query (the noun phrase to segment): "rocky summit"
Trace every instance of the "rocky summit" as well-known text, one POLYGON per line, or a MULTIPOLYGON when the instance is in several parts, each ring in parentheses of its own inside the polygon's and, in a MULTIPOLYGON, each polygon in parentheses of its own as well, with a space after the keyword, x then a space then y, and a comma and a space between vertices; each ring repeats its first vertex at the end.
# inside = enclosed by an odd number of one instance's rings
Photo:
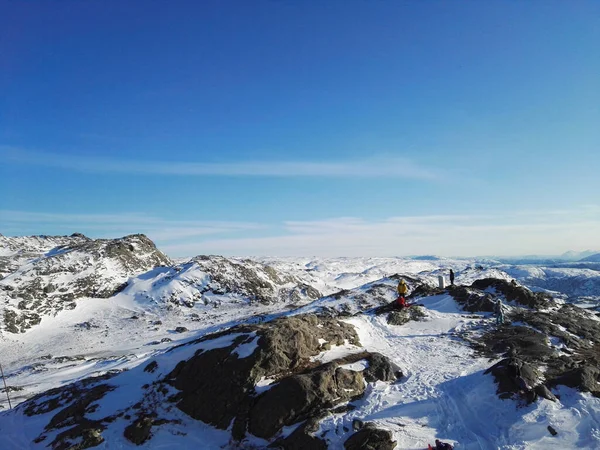
POLYGON ((41 238, 25 241, 26 245, 24 251, 16 251, 19 241, 5 241, 6 249, 14 251, 13 256, 23 262, 20 266, 0 280, 0 301, 3 306, 4 330, 15 333, 24 331, 40 322, 43 316, 56 314, 65 309, 74 309, 79 299, 92 297, 99 298, 111 297, 125 287, 129 277, 146 271, 158 266, 171 264, 170 259, 156 248, 153 242, 144 235, 132 235, 117 239, 104 239, 92 240, 80 235, 74 235, 69 238, 41 238), (47 244, 61 244, 48 250, 47 244), (23 254, 31 256, 28 260, 22 261, 23 254), (34 243, 39 244, 36 255, 36 247, 34 243))
MULTIPOLYGON (((5 274, 0 281, 4 322, 0 339, 0 358, 8 385, 0 394, 2 449, 49 448, 54 450, 95 448, 262 449, 424 449, 437 438, 458 448, 600 448, 600 319, 589 289, 578 299, 579 286, 561 293, 526 284, 533 270, 486 262, 440 259, 349 259, 314 261, 197 256, 186 261, 172 262, 143 234, 99 241, 78 235, 62 237, 1 238, 5 274), (395 302, 399 280, 408 284, 407 308, 400 309, 395 302), (440 289, 437 282, 451 266, 456 274, 455 284, 440 289), (499 300, 502 304, 504 323, 495 320, 499 300)), ((562 286, 573 286, 575 268, 562 286)), ((590 277, 588 267, 576 276, 590 277)))

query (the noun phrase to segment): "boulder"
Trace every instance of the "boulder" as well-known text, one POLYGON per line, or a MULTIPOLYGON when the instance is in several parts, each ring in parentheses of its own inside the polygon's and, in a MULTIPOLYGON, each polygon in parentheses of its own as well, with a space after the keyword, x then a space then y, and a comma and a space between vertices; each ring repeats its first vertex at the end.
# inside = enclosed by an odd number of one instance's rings
POLYGON ((419 320, 427 316, 420 306, 412 306, 408 307, 394 310, 389 313, 387 317, 387 322, 392 325, 402 325, 412 320, 419 320))
POLYGON ((131 442, 137 445, 140 445, 150 439, 151 435, 151 430, 153 422, 152 418, 143 416, 139 418, 131 424, 125 428, 124 432, 124 436, 131 442))
MULTIPOLYGON (((323 370, 306 374, 289 381, 285 377, 308 368, 313 368, 319 363, 313 363, 310 358, 319 354, 322 349, 322 340, 337 345, 348 343, 359 345, 358 337, 352 326, 334 319, 319 318, 313 315, 300 315, 277 319, 269 323, 239 326, 221 333, 199 339, 187 345, 192 345, 216 339, 226 339, 228 335, 232 336, 230 345, 204 351, 200 350, 191 358, 178 364, 165 380, 180 391, 177 406, 189 416, 226 430, 235 418, 234 427, 236 438, 241 439, 245 432, 247 417, 254 401, 255 385, 263 377, 278 378, 282 379, 278 385, 272 388, 263 395, 269 394, 268 398, 261 400, 264 404, 271 402, 270 392, 282 392, 284 388, 299 393, 303 392, 301 388, 323 390, 332 387, 331 383, 348 384, 348 377, 356 372, 323 370), (253 352, 240 358, 235 350, 238 346, 251 345, 257 345, 253 352)), ((308 393, 301 395, 310 402, 297 415, 285 413, 285 422, 297 416, 305 418, 323 406, 308 393)), ((353 389, 340 397, 348 399, 354 395, 353 389)), ((358 373, 361 382, 362 374, 358 373)))
POLYGON ((600 377, 600 369, 597 367, 587 366, 578 367, 567 372, 551 381, 551 385, 565 385, 579 390, 583 392, 590 392, 596 396, 600 396, 600 389, 599 385, 600 377))
POLYGON ((367 424, 345 441, 344 446, 345 450, 392 450, 396 447, 397 442, 392 440, 392 434, 390 431, 376 428, 373 424, 367 424))
POLYGON ((256 436, 267 439, 273 436, 284 426, 292 425, 339 403, 361 396, 365 388, 362 372, 353 371, 340 368, 334 362, 319 367, 298 375, 294 375, 286 378, 260 396, 250 411, 248 430, 256 436))
POLYGON ((401 369, 388 358, 380 353, 370 353, 368 357, 366 358, 370 366, 362 372, 366 382, 384 381, 386 382, 391 381, 395 381, 403 376, 401 369))
POLYGON ((500 398, 511 398, 513 394, 525 391, 530 391, 537 385, 541 375, 536 369, 527 363, 519 359, 511 357, 503 359, 485 371, 484 374, 490 373, 494 376, 495 380, 498 385, 497 392, 500 398), (520 384, 524 381, 527 387, 520 384))

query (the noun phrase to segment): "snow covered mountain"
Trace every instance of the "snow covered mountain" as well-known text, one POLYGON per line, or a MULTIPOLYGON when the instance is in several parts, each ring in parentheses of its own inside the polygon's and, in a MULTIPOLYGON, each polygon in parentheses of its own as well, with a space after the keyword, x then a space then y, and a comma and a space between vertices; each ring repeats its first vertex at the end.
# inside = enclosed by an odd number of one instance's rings
MULTIPOLYGON (((0 249, 9 269, 0 281, 3 313, 38 314, 40 320, 15 322, 16 330, 5 322, 0 334, 0 355, 13 408, 0 414, 1 449, 164 448, 227 448, 341 449, 376 448, 423 449, 436 438, 455 444, 455 449, 600 448, 600 321, 597 313, 564 302, 600 297, 595 270, 515 266, 480 260, 389 258, 228 258, 202 255, 177 264, 158 251, 145 236, 136 235, 114 240, 92 240, 79 235, 70 237, 2 238, 0 249), (420 305, 399 312, 390 307, 400 278, 409 283, 409 301, 420 305), (503 299, 508 324, 496 327, 492 315, 496 299, 503 299), (456 272, 456 286, 440 289, 437 279, 451 268, 456 272)), ((9 408, 4 392, 0 392, 0 407, 9 408)))
POLYGON ((4 330, 11 332, 22 332, 40 322, 43 316, 54 315, 65 309, 75 309, 78 300, 91 297, 98 298, 109 298, 123 288, 129 277, 161 265, 168 265, 172 262, 155 247, 154 243, 143 235, 135 235, 113 240, 102 239, 92 240, 80 235, 75 235, 70 238, 53 238, 41 237, 4 239, 4 248, 3 252, 9 260, 5 267, 14 267, 14 264, 22 264, 11 273, 4 276, 0 281, 0 302, 3 308, 4 330), (54 243, 59 245, 49 249, 54 243), (15 249, 21 245, 22 249, 15 249))
POLYGON ((595 253, 581 259, 580 260, 580 261, 585 262, 600 262, 600 253, 595 253))

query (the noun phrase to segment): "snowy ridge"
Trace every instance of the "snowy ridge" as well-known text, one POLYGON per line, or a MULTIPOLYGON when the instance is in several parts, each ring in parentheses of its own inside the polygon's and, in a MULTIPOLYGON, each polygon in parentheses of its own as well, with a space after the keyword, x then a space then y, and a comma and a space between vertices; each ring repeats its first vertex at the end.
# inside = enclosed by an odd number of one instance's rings
MULTIPOLYGON (((400 326, 389 325, 382 315, 358 313, 343 320, 356 329, 363 349, 385 355, 402 369, 404 377, 397 383, 368 383, 363 397, 353 402, 354 409, 330 415, 321 420, 316 435, 324 437, 330 449, 342 449, 345 441, 353 434, 352 427, 356 419, 372 422, 379 428, 390 431, 398 449, 422 449, 436 437, 454 444, 459 449, 597 448, 600 443, 600 399, 563 386, 554 390, 562 398, 557 402, 541 399, 528 406, 498 398, 493 377, 483 373, 495 362, 480 356, 460 337, 464 334, 480 335, 491 328, 491 319, 487 313, 465 313, 449 294, 418 298, 427 313, 423 319, 400 326), (560 431, 557 438, 548 432, 548 425, 560 431)), ((108 361, 105 368, 131 369, 109 379, 107 383, 116 388, 99 401, 99 407, 88 418, 96 420, 129 408, 145 394, 142 385, 152 385, 171 372, 179 361, 189 359, 201 349, 221 349, 232 346, 231 354, 238 358, 247 358, 256 351, 258 341, 253 333, 234 333, 169 350, 153 350, 138 354, 136 358, 108 361), (157 371, 148 370, 148 360, 157 362, 157 371), (235 344, 240 337, 245 343, 235 344)), ((152 427, 152 439, 143 447, 188 448, 237 448, 228 431, 217 429, 195 420, 165 403, 160 409, 160 416, 166 425, 152 427)), ((21 406, 12 414, 0 416, 0 429, 7 438, 7 449, 38 448, 30 443, 43 432, 43 427, 56 411, 29 419, 21 406)), ((343 298, 328 297, 286 314, 292 316, 329 306, 332 310, 341 301, 354 302, 357 296, 373 294, 373 286, 394 290, 394 279, 385 279, 348 291, 343 298)), ((102 432, 103 440, 97 448, 109 448, 128 445, 123 433, 130 421, 120 416, 102 432)), ((335 345, 319 354, 318 360, 324 362, 356 353, 361 348, 335 345)), ((71 367, 81 378, 97 362, 76 360, 71 367)), ((264 448, 267 442, 248 435, 241 448, 264 448)), ((194 336, 202 336, 215 328, 201 325, 194 336)), ((358 363, 343 366, 348 370, 364 370, 367 366, 358 363)), ((44 442, 50 442, 58 436, 58 431, 50 433, 44 442)), ((281 437, 290 437, 293 427, 281 431, 281 437)), ((272 388, 273 382, 265 388, 258 382, 261 394, 272 388)), ((142 318, 132 321, 137 326, 142 323, 142 318)), ((29 374, 31 378, 45 376, 41 374, 29 374)), ((177 393, 169 388, 169 396, 177 393)))
MULTIPOLYGON (((141 235, 121 239, 93 241, 84 237, 24 239, 29 252, 21 252, 13 240, 4 258, 19 266, 0 281, 3 310, 39 315, 41 320, 19 333, 0 332, 0 358, 6 374, 14 410, 0 414, 0 433, 7 437, 5 449, 47 448, 66 428, 54 430, 42 442, 34 443, 56 411, 29 417, 24 412, 29 397, 71 383, 111 374, 109 381, 97 378, 89 386, 108 384, 115 388, 96 401, 96 411, 85 416, 94 420, 128 411, 98 431, 104 438, 95 448, 129 448, 132 444, 124 434, 132 420, 130 407, 145 397, 163 398, 142 388, 159 381, 199 350, 228 349, 231 360, 251 360, 262 345, 254 325, 268 331, 273 319, 317 314, 352 325, 360 339, 360 346, 318 338, 319 349, 308 361, 313 365, 350 357, 341 367, 351 372, 365 372, 370 364, 350 358, 368 351, 384 355, 405 374, 397 382, 366 381, 360 398, 348 402, 352 407, 319 419, 312 436, 321 436, 330 448, 341 449, 352 435, 356 419, 390 432, 399 449, 423 449, 437 437, 461 449, 600 448, 600 399, 559 383, 579 383, 577 375, 550 386, 558 401, 542 398, 531 404, 497 398, 498 383, 486 370, 503 357, 476 352, 486 335, 498 332, 484 303, 503 294, 492 288, 480 292, 479 309, 462 310, 458 289, 437 290, 438 276, 447 276, 449 267, 456 272, 456 284, 469 287, 465 295, 472 296, 472 282, 492 278, 509 284, 514 279, 536 291, 551 291, 560 302, 538 313, 511 301, 504 307, 515 322, 506 329, 543 333, 548 355, 595 361, 599 319, 591 312, 565 309, 566 322, 559 321, 562 301, 595 306, 600 298, 598 272, 587 268, 516 266, 481 260, 386 258, 229 258, 202 255, 187 261, 171 262, 141 235), (423 317, 396 326, 391 323, 385 306, 395 298, 398 279, 408 281, 410 302, 422 304, 423 317), (143 370, 154 360, 159 366, 155 372, 143 370), (550 435, 547 426, 559 431, 557 436, 550 435), (72 301, 74 308, 58 308, 72 301), (18 309, 23 300, 27 309, 18 309), (235 326, 251 327, 236 331, 235 326)), ((154 404, 168 423, 151 426, 151 439, 141 448, 263 448, 272 440, 297 437, 297 425, 286 426, 267 440, 248 434, 237 444, 229 430, 220 430, 158 400, 154 404)), ((256 395, 265 394, 280 384, 278 376, 266 375, 255 381, 256 395)), ((540 364, 531 362, 543 379, 560 379, 550 361, 540 364)), ((0 408, 9 408, 5 398, 0 395, 0 408)), ((167 386, 169 396, 178 392, 167 386)))

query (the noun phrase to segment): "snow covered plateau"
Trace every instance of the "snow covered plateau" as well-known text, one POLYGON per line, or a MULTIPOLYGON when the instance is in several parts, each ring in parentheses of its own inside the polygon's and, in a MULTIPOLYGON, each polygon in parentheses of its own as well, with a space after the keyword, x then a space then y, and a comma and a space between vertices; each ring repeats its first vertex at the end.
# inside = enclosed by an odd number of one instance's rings
POLYGON ((264 449, 425 449, 437 439, 463 449, 600 449, 600 265, 595 254, 575 261, 514 264, 494 259, 400 258, 292 258, 197 256, 186 261, 173 261, 143 235, 96 240, 78 234, 67 236, 0 237, 0 358, 7 387, 0 386, 0 450, 43 449, 264 449), (396 287, 401 278, 408 284, 410 308, 395 309, 396 287), (438 276, 448 277, 450 268, 456 273, 455 285, 439 288, 438 276), (505 324, 496 324, 496 301, 502 299, 505 324))

